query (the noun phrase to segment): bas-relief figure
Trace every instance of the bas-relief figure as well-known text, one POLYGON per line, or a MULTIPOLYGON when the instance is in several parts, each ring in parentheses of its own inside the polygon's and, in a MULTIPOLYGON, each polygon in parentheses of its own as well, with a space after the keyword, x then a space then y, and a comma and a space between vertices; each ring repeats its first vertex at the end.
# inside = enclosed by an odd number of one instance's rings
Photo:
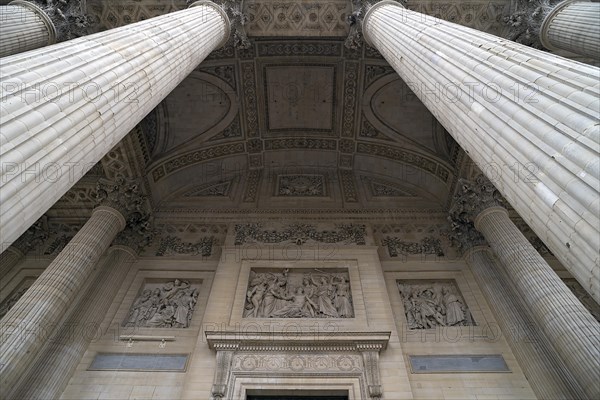
POLYGON ((398 281, 398 286, 402 299, 409 329, 427 329, 434 328, 438 326, 460 326, 475 325, 470 313, 455 284, 449 281, 432 282, 418 281, 398 281))
POLYGON ((190 282, 182 280, 176 279, 175 280, 164 284, 154 288, 145 288, 142 292, 135 300, 131 308, 127 319, 123 326, 140 327, 167 328, 185 328, 189 327, 191 321, 192 315, 198 296, 198 289, 191 287, 190 282))
POLYGON ((259 272, 251 269, 243 317, 248 318, 353 318, 354 314, 348 272, 329 272, 316 269, 310 272, 298 271, 290 273, 289 269, 285 269, 280 272, 259 272))

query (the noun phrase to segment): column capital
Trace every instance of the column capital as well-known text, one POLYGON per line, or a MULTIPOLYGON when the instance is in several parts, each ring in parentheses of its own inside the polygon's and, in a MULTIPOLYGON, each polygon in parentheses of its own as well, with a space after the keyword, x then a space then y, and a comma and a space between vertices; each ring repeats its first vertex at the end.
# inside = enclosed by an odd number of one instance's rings
POLYGON ((350 26, 350 32, 344 43, 345 47, 355 50, 361 48, 364 42, 371 46, 371 41, 368 39, 367 34, 363 29, 363 25, 372 9, 377 8, 373 6, 381 6, 387 4, 397 5, 404 8, 403 4, 407 0, 352 0, 353 12, 347 18, 347 22, 350 26))
POLYGON ((98 206, 108 207, 118 211, 122 215, 125 220, 128 220, 131 214, 144 215, 144 210, 146 202, 146 196, 141 192, 139 184, 137 180, 130 178, 126 178, 122 176, 118 176, 113 180, 101 178, 98 182, 96 188, 96 201, 98 206))
POLYGON ((243 1, 229 0, 219 0, 215 1, 205 0, 186 0, 186 3, 191 7, 202 5, 207 5, 212 6, 221 13, 226 23, 226 33, 225 38, 218 48, 225 46, 228 42, 232 41, 233 47, 240 49, 247 49, 251 47, 251 44, 248 38, 245 30, 245 26, 248 20, 247 15, 243 13, 242 9, 243 5, 243 1))
POLYGON ((127 220, 125 228, 120 232, 112 243, 112 247, 121 247, 128 248, 137 253, 139 253, 146 249, 152 242, 157 232, 153 229, 150 216, 146 214, 133 213, 127 220))
POLYGON ((52 39, 52 43, 64 41, 87 35, 87 29, 91 24, 91 18, 85 14, 85 2, 82 0, 62 0, 58 1, 38 0, 14 0, 8 5, 20 5, 28 8, 36 12, 43 20, 48 27, 52 39))
POLYGON ((465 256, 476 247, 484 247, 488 245, 484 237, 475 227, 473 222, 458 215, 450 215, 448 218, 450 222, 451 229, 448 236, 453 245, 457 246, 460 252, 465 256))
POLYGON ((548 39, 544 37, 547 33, 549 23, 557 13, 572 3, 583 2, 590 2, 590 0, 518 0, 515 7, 510 15, 503 19, 508 28, 507 38, 516 42, 522 44, 538 49, 556 50, 557 49, 550 45, 548 39))
POLYGON ((46 11, 39 6, 33 1, 15 0, 7 4, 12 5, 24 7, 32 11, 37 15, 38 15, 46 27, 49 35, 48 42, 48 46, 57 42, 57 30, 54 22, 46 12, 46 11))
POLYGON ((452 206, 449 212, 452 220, 469 220, 474 222, 477 216, 485 210, 492 207, 503 207, 505 200, 489 179, 482 174, 480 174, 472 181, 464 179, 459 179, 457 191, 454 197, 452 206))

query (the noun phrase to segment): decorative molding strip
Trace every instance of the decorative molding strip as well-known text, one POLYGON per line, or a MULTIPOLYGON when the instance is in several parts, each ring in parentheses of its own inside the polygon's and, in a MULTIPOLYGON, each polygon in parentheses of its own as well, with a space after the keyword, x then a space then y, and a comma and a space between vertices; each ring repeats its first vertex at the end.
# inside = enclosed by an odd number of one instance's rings
POLYGON ((398 257, 399 254, 407 255, 426 254, 434 254, 438 256, 444 256, 444 251, 442 247, 441 242, 439 239, 431 237, 427 237, 418 242, 407 242, 403 241, 398 237, 392 237, 388 236, 382 240, 382 246, 386 247, 390 257, 398 257))
POLYGON ((157 182, 173 172, 187 167, 191 165, 209 160, 227 156, 245 153, 244 143, 231 143, 188 152, 177 156, 165 162, 154 168, 151 172, 154 182, 157 182))
POLYGON ((355 180, 354 172, 351 170, 339 170, 341 185, 345 202, 350 203, 354 203, 358 202, 358 195, 356 187, 355 180))
POLYGON ((161 240, 155 256, 188 255, 195 256, 200 255, 204 257, 208 257, 212 255, 212 250, 215 243, 215 237, 205 237, 194 243, 189 243, 183 242, 180 238, 173 236, 167 236, 161 240))
POLYGON ((280 139, 268 139, 264 141, 265 146, 265 150, 297 149, 329 150, 334 151, 337 149, 337 141, 333 139, 307 138, 284 138, 280 139))
POLYGON ((261 223, 249 223, 235 225, 235 245, 242 245, 246 243, 281 243, 286 242, 301 245, 310 240, 317 242, 328 243, 337 243, 361 245, 365 245, 366 225, 344 224, 336 225, 334 229, 320 231, 313 225, 298 223, 290 224, 279 230, 273 229, 263 230, 261 223))
POLYGON ((258 170, 253 170, 249 171, 247 176, 246 183, 246 187, 244 195, 244 202, 252 202, 256 201, 260 179, 262 174, 262 170, 256 169, 258 170))
POLYGON ((343 105, 343 115, 341 136, 353 138, 354 136, 354 130, 356 115, 355 117, 356 103, 358 98, 359 76, 360 65, 356 62, 346 62, 344 68, 344 82, 343 105))
POLYGON ((337 57, 342 57, 342 44, 335 42, 319 42, 303 41, 298 43, 278 42, 257 42, 258 52, 259 57, 266 57, 275 56, 279 57, 284 56, 291 56, 295 57, 302 56, 314 56, 337 57))
POLYGON ((253 61, 251 62, 244 62, 240 63, 242 88, 243 94, 243 100, 246 117, 246 136, 249 138, 259 137, 257 101, 256 82, 255 65, 253 61))
POLYGON ((358 141, 357 153, 364 154, 386 158, 412 165, 435 175, 445 182, 447 182, 451 172, 444 166, 418 153, 405 149, 395 147, 388 145, 384 145, 362 142, 358 141))

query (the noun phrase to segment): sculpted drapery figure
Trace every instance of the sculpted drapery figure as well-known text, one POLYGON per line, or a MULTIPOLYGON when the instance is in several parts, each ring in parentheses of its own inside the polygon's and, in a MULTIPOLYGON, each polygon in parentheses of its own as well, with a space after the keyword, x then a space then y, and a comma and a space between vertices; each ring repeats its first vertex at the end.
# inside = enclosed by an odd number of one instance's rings
POLYGON ((329 273, 315 269, 318 273, 299 271, 290 273, 287 268, 280 273, 251 271, 247 291, 243 317, 258 318, 350 318, 354 316, 348 273, 329 273))
POLYGON ((409 329, 427 329, 434 328, 438 326, 454 326, 473 325, 473 323, 465 303, 454 284, 449 282, 439 283, 404 283, 398 282, 399 291, 402 298, 405 313, 409 329))
POLYGON ((148 289, 144 289, 132 305, 128 318, 124 325, 131 327, 183 328, 189 327, 191 321, 192 315, 198 296, 198 290, 190 287, 190 282, 177 279, 163 284, 160 288, 148 289))

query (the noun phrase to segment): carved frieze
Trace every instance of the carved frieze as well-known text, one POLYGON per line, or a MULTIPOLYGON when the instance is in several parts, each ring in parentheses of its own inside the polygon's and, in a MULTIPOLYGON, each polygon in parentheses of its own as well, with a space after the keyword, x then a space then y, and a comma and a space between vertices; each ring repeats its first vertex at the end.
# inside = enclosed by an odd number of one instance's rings
POLYGON ((126 319, 122 326, 135 327, 162 328, 188 328, 190 324, 198 296, 198 289, 196 285, 184 280, 175 279, 175 280, 161 283, 153 282, 147 282, 133 303, 126 319))
POLYGON ((293 175, 281 175, 277 176, 277 181, 276 196, 283 197, 322 197, 327 195, 325 176, 313 174, 295 174, 293 175))
POLYGON ((268 372, 272 371, 293 373, 302 372, 322 372, 335 373, 362 372, 362 361, 360 356, 355 354, 332 354, 328 355, 308 354, 270 354, 266 353, 252 354, 246 354, 242 353, 234 356, 231 370, 243 372, 247 371, 258 372, 268 372))
POLYGON ((409 329, 427 329, 439 327, 462 326, 470 326, 475 324, 467 305, 462 296, 454 280, 429 281, 425 280, 398 280, 397 284, 402 300, 407 324, 409 329))
POLYGON ((215 237, 204 237, 198 241, 193 243, 189 242, 183 242, 180 238, 173 236, 168 236, 160 240, 159 248, 156 253, 157 256, 189 255, 194 256, 200 255, 204 257, 209 257, 212 253, 212 249, 215 242, 215 237))
POLYGON ((319 230, 314 225, 299 223, 293 223, 281 226, 274 229, 263 229, 262 225, 258 223, 249 223, 235 225, 235 245, 242 245, 246 243, 294 243, 300 245, 311 241, 325 243, 337 243, 361 245, 365 245, 366 229, 366 225, 348 224, 341 224, 326 230, 319 230))
POLYGON ((287 269, 276 271, 256 268, 251 270, 249 279, 243 317, 249 318, 354 318, 354 312, 348 270, 320 270, 316 268, 312 271, 295 269, 291 271, 287 269))
POLYGON ((405 241, 398 237, 393 237, 387 236, 382 242, 382 246, 386 247, 390 257, 398 257, 398 255, 433 254, 437 256, 444 256, 444 250, 439 239, 432 237, 427 237, 418 242, 413 242, 405 241))
POLYGON ((280 139, 273 139, 265 140, 265 150, 297 149, 331 150, 335 151, 337 147, 337 142, 333 139, 309 138, 282 138, 280 139))

